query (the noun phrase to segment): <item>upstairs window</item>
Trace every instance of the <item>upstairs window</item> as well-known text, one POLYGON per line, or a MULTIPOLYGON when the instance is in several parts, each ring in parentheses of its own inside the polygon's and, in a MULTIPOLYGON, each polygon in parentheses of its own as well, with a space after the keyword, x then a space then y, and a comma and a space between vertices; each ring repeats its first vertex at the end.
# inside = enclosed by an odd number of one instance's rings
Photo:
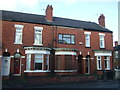
POLYGON ((90 38, 91 32, 84 32, 85 36, 85 45, 86 47, 90 47, 90 38))
POLYGON ((59 34, 58 37, 59 41, 57 42, 64 44, 62 43, 69 44, 75 44, 75 36, 74 35, 66 34, 59 34))
POLYGON ((15 39, 15 40, 14 44, 22 44, 22 37, 23 25, 15 25, 16 30, 15 39))
POLYGON ((35 31, 34 38, 34 45, 42 45, 42 32, 43 28, 41 27, 34 27, 35 31))
POLYGON ((86 34, 86 47, 90 47, 90 35, 88 34, 86 34))
POLYGON ((100 41, 100 48, 105 48, 105 42, 104 38, 105 34, 103 34, 99 33, 100 41))

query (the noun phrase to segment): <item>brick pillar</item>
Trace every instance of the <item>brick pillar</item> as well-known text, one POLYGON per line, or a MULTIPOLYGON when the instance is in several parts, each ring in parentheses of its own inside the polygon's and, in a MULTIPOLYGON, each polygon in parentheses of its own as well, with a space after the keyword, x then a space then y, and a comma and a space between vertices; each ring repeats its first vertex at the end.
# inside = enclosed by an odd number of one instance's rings
POLYGON ((9 58, 11 59, 10 62, 10 73, 14 73, 14 58, 9 58))
MULTIPOLYGON (((85 62, 86 64, 86 59, 83 59, 83 75, 86 71, 86 67, 85 62)), ((84 57, 83 56, 83 58, 84 58, 84 57)))
POLYGON ((113 65, 112 56, 110 56, 110 69, 113 69, 113 65))

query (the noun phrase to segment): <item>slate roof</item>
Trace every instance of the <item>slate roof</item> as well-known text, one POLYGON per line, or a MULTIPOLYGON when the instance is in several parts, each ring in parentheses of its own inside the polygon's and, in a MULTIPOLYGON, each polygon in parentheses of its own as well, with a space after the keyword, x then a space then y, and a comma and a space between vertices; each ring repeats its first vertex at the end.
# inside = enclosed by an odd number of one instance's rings
POLYGON ((52 25, 59 26, 68 27, 75 28, 79 28, 87 30, 95 31, 106 32, 112 33, 113 32, 108 29, 99 25, 99 24, 92 22, 86 21, 76 20, 64 18, 57 17, 53 17, 53 21, 51 22, 46 20, 44 15, 29 14, 25 13, 17 12, 10 11, 0 10, 1 13, 2 11, 2 19, 0 16, 0 20, 14 21, 19 22, 33 23, 36 24, 52 25))

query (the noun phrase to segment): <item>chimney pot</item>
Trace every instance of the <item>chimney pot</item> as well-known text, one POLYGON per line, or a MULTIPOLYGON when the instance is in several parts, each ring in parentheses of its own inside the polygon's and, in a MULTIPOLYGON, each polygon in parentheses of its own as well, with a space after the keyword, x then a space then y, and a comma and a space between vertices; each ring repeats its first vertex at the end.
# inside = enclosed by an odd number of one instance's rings
POLYGON ((45 16, 46 20, 51 21, 53 21, 53 9, 52 5, 48 5, 46 9, 46 18, 45 16))
POLYGON ((113 42, 115 43, 115 47, 118 46, 118 41, 113 42))
POLYGON ((102 14, 101 14, 98 19, 99 25, 103 26, 104 28, 105 26, 105 16, 102 14))

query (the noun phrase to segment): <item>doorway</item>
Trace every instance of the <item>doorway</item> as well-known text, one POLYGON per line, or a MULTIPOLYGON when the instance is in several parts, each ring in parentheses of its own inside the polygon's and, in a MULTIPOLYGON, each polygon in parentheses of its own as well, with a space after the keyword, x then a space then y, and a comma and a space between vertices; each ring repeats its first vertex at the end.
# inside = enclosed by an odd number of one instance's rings
POLYGON ((83 56, 81 55, 79 55, 78 58, 78 74, 82 74, 83 72, 83 65, 82 60, 83 56))
POLYGON ((90 56, 88 54, 86 57, 85 68, 86 66, 86 74, 90 74, 90 56))
POLYGON ((16 53, 14 56, 14 76, 20 76, 21 72, 21 54, 20 53, 16 53))

